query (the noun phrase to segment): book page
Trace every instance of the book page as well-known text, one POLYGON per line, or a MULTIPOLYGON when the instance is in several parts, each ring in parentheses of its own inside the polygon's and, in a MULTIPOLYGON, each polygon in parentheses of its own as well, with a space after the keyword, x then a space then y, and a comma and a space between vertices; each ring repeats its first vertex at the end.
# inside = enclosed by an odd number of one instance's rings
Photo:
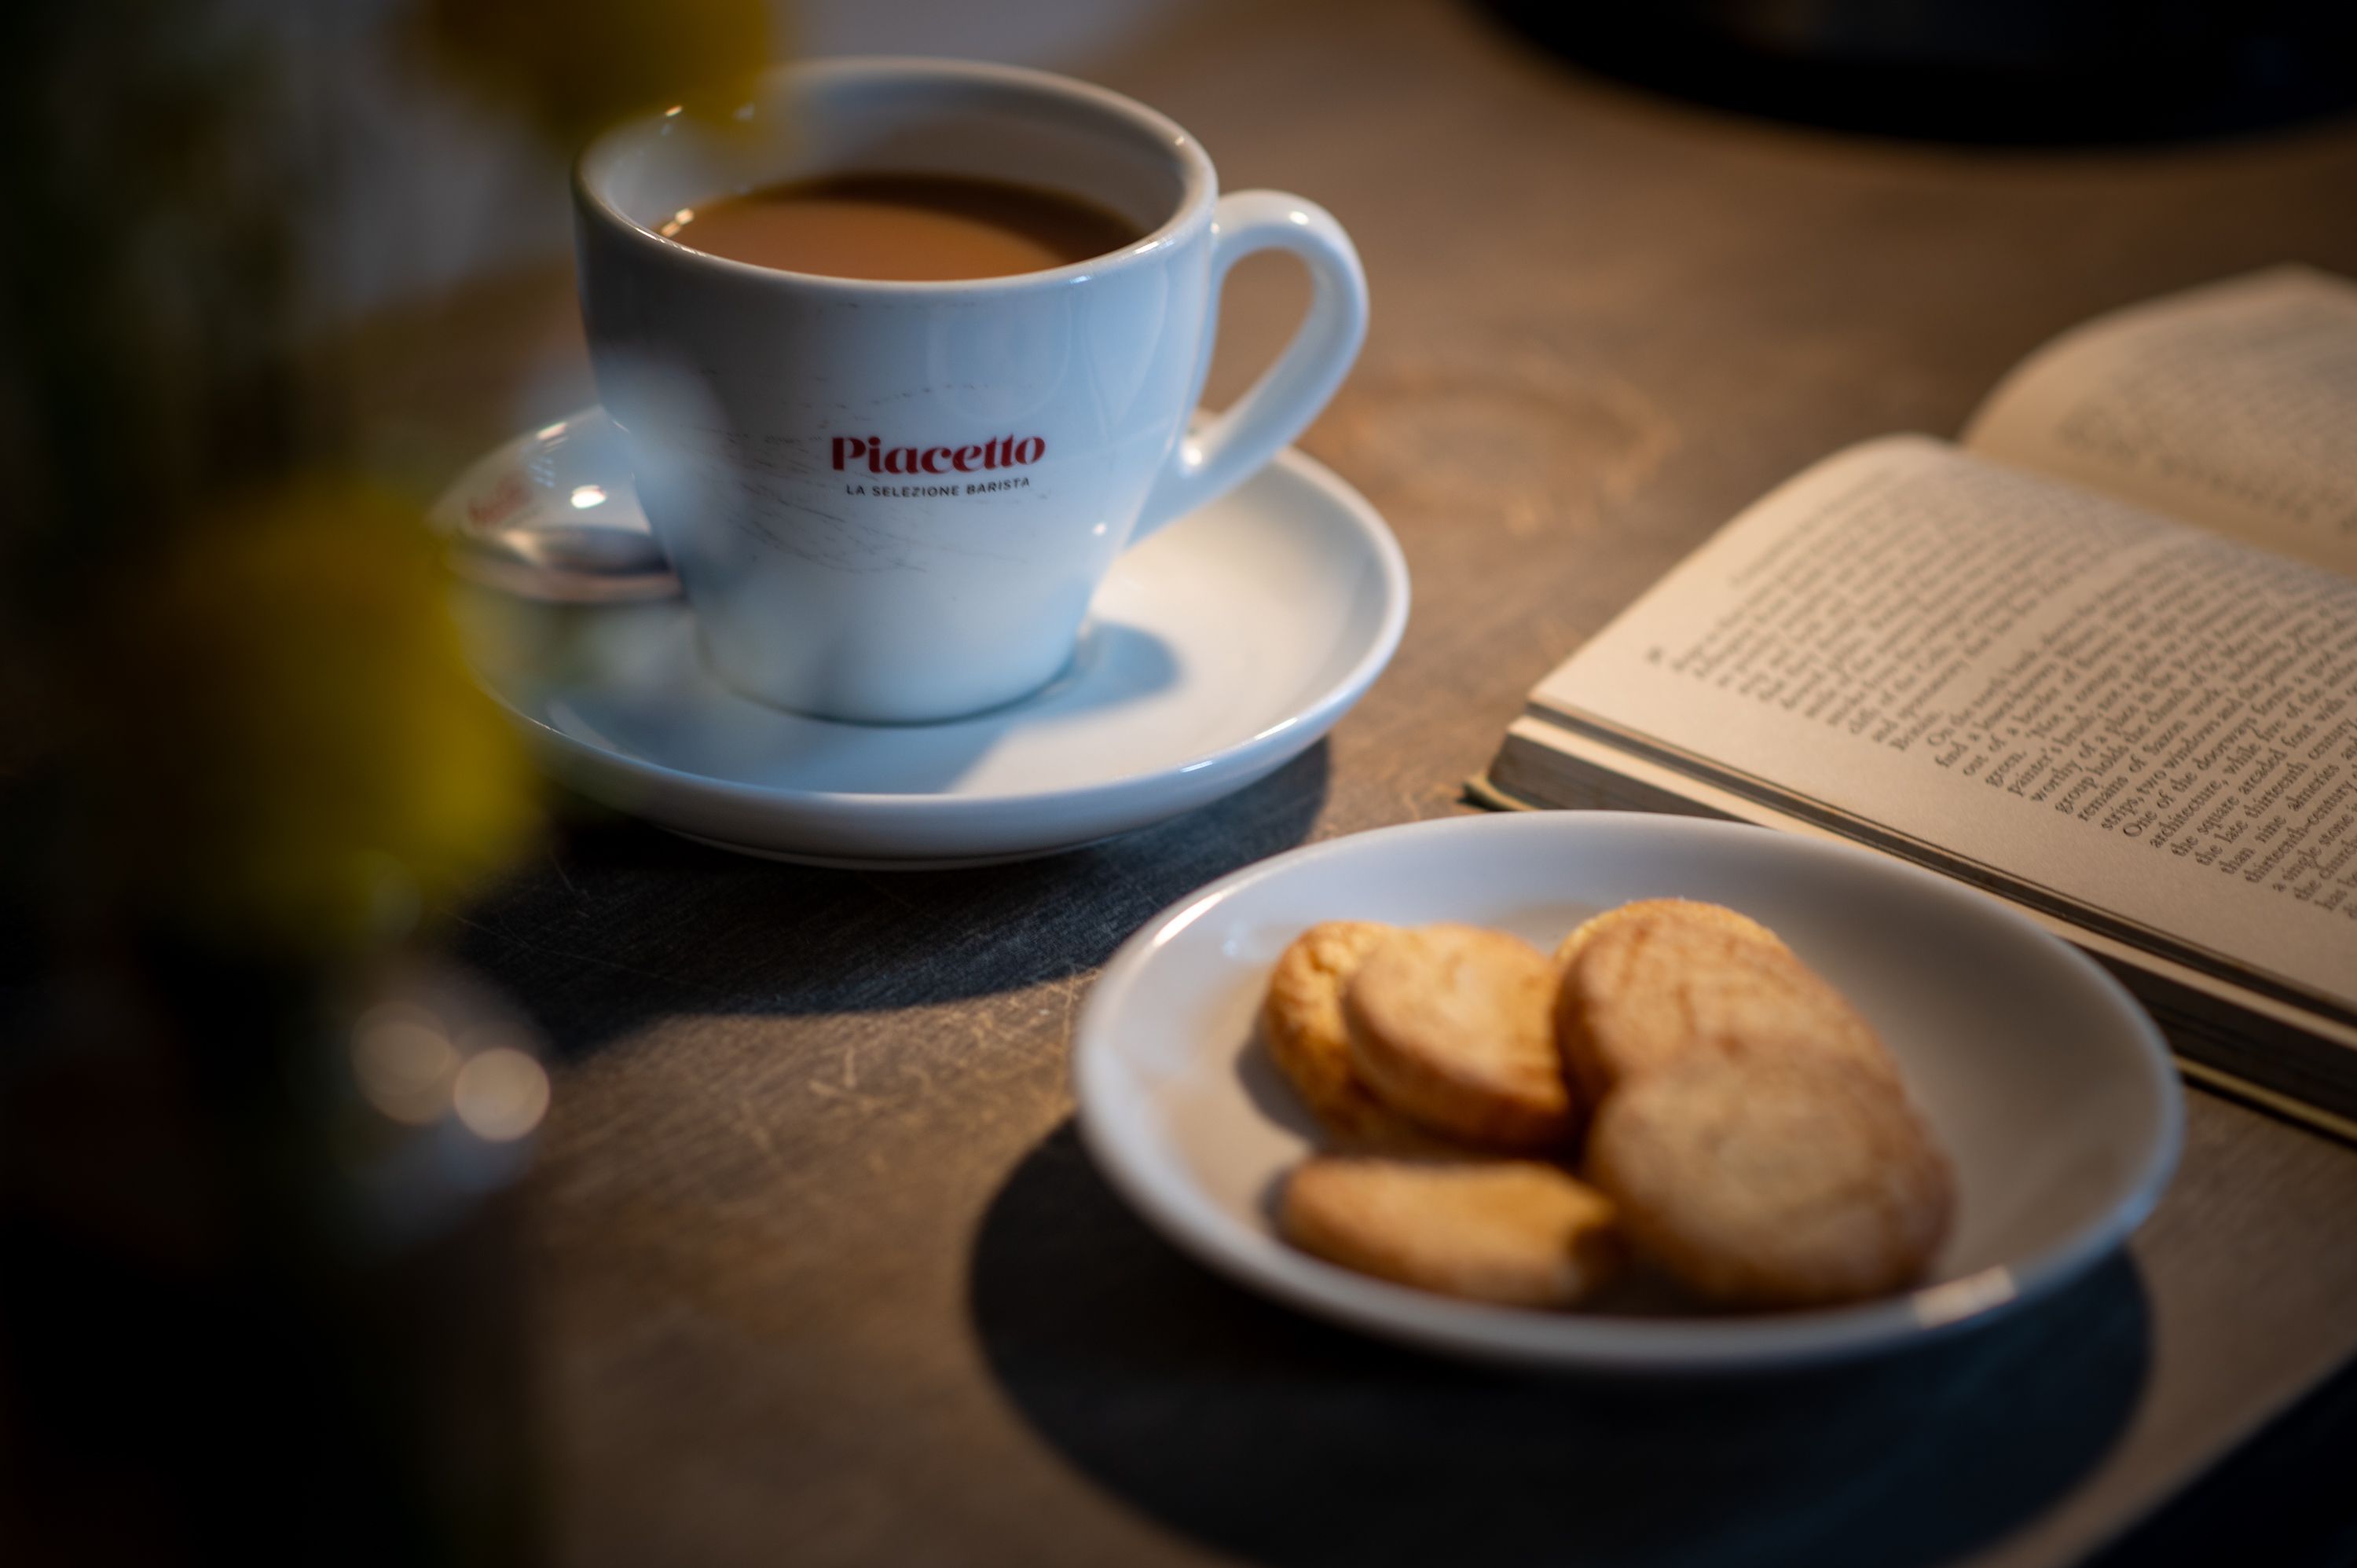
POLYGON ((1816 465, 1733 521, 1534 691, 1534 710, 1580 716, 1942 849, 2343 1006, 2357 1005, 2357 582, 2240 545, 2108 498, 1998 466, 1924 437, 1898 436, 1857 446, 1816 465))
POLYGON ((1965 435, 1966 447, 2006 463, 2063 478, 2349 575, 2357 576, 2357 284, 2311 269, 2287 265, 2106 315, 2044 347, 2009 375, 1982 405, 1965 435))

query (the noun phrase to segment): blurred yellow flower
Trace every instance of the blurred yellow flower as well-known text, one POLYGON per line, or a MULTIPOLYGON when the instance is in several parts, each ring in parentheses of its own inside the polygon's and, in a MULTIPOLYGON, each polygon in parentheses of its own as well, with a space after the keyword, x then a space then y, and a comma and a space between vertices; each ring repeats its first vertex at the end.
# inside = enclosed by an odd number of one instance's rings
POLYGON ((533 778, 518 736, 467 671, 436 557, 414 508, 351 480, 309 479, 198 520, 159 560, 126 571, 91 628, 99 639, 89 663, 100 678, 88 712, 102 841, 124 852, 124 877, 142 907, 210 940, 289 955, 350 952, 405 936, 419 916, 505 865, 530 841, 538 821, 533 778))
POLYGON ((725 93, 784 52, 773 23, 777 6, 758 0, 427 0, 424 14, 435 51, 504 99, 520 103, 547 130, 570 145, 629 112, 685 98, 693 92, 725 93))

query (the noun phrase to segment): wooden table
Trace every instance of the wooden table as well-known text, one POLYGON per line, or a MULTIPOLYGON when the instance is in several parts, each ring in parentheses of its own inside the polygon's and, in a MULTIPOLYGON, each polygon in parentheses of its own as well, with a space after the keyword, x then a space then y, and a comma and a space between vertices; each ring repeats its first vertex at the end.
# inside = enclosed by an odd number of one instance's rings
MULTIPOLYGON (((1743 503, 1846 442, 1901 427, 1952 433, 1998 374, 2038 341, 2105 306, 2288 256, 2357 274, 2357 130, 2346 125, 2181 151, 1962 152, 1777 129, 1666 103, 1575 74, 1493 30, 1478 13, 1437 2, 1198 9, 1149 48, 1093 73, 1193 128, 1230 186, 1297 188, 1329 205, 1364 252, 1377 303, 1363 361, 1305 445, 1369 495, 1397 530, 1415 573, 1416 604, 1396 663, 1327 741, 1279 774, 1212 810, 1122 842, 1054 860, 982 873, 861 875, 765 864, 705 851, 655 831, 587 818, 466 920, 462 953, 526 1004, 565 1065, 538 1183, 542 1371, 557 1546, 565 1562, 598 1564, 2069 1562, 2178 1493, 2357 1354, 2357 1151, 2193 1092, 2177 1184, 2126 1259, 2020 1320, 1933 1353, 1847 1372, 1687 1389, 1532 1380, 1452 1367, 1308 1322, 1211 1278, 1153 1238, 1106 1190, 1076 1147, 1065 1078, 1074 1007, 1112 949, 1154 911, 1222 873, 1308 841, 1461 811, 1459 781, 1484 764, 1528 685, 1743 503)), ((454 455, 588 398, 566 279, 552 270, 394 333, 408 370, 380 383, 396 434, 454 455)), ((1214 401, 1232 396, 1301 305, 1302 286, 1275 260, 1249 264, 1233 286, 1214 401)), ((2341 1474, 2351 1379, 2293 1430, 2280 1465, 2244 1466, 2228 1505, 2276 1507, 2254 1473, 2341 1474)))

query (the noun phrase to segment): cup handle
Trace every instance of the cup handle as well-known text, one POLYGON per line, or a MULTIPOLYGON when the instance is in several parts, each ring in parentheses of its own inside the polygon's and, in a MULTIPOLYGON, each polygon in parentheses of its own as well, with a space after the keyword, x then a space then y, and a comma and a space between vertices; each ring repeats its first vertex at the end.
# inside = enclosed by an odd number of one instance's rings
POLYGON ((1282 191, 1247 190, 1222 197, 1213 214, 1207 323, 1186 405, 1195 407, 1211 360, 1224 278, 1238 259, 1258 251, 1279 248, 1299 255, 1309 270, 1313 292, 1308 313, 1290 343, 1236 404, 1182 434, 1145 504, 1132 543, 1220 496, 1261 467, 1304 429, 1330 399, 1356 357, 1366 332, 1369 306, 1363 269, 1351 241, 1332 216, 1316 203, 1282 191))

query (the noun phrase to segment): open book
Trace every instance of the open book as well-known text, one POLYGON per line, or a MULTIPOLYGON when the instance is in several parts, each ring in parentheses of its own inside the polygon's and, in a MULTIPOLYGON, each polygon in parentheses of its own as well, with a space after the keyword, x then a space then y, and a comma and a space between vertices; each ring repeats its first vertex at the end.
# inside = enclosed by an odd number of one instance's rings
POLYGON ((2205 287, 2101 317, 2037 351, 1986 400, 1961 446, 1909 435, 1873 440, 1825 458, 1743 512, 1537 686, 1486 779, 1503 803, 1658 810, 1720 815, 1856 841, 1960 878, 2021 907, 2114 967, 2161 1021, 2197 1077, 2230 1075, 2235 1086, 2346 1131, 2357 1121, 2357 285, 2289 266, 2205 287))

